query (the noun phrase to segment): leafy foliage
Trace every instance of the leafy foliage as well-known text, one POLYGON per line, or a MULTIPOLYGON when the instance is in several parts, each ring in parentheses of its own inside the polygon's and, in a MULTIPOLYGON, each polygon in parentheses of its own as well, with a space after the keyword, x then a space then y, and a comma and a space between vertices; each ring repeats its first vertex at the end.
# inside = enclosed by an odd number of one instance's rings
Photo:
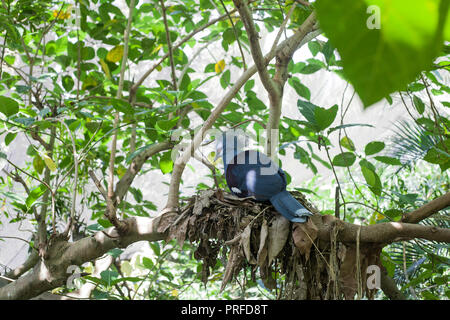
MULTIPOLYGON (((2 1, 0 8, 0 121, 5 150, 0 150, 0 163, 9 175, 0 176, 0 184, 3 207, 0 214, 7 223, 29 221, 36 234, 43 220, 47 236, 73 222, 72 240, 89 236, 113 225, 104 216, 107 206, 101 192, 92 191, 91 171, 101 178, 100 185, 107 190, 110 159, 116 182, 136 170, 139 177, 149 171, 167 179, 174 169, 172 150, 168 148, 147 157, 144 166, 137 168, 134 161, 143 157, 158 144, 170 141, 175 149, 185 146, 182 138, 190 138, 212 113, 217 98, 226 95, 243 72, 251 66, 249 40, 243 24, 231 1, 219 1, 168 1, 164 16, 160 1, 135 1, 135 8, 130 8, 132 1, 82 0, 70 5, 63 1, 2 1), (132 10, 129 43, 124 44, 128 10, 132 10), (111 158, 111 145, 115 135, 118 143, 115 157, 111 158), (11 162, 11 151, 23 161, 20 166, 11 162)), ((304 166, 314 174, 312 179, 289 187, 309 194, 324 214, 335 214, 335 186, 339 184, 341 205, 337 209, 344 221, 366 225, 399 220, 404 213, 415 209, 449 189, 450 148, 448 86, 441 74, 449 72, 449 46, 441 43, 449 38, 448 1, 349 1, 319 0, 308 5, 289 0, 253 2, 249 5, 258 30, 278 31, 291 8, 295 6, 285 34, 295 31, 315 9, 322 29, 328 38, 311 39, 307 45, 311 55, 294 59, 287 65, 288 85, 296 92, 299 115, 281 116, 279 129, 280 155, 287 156, 290 149, 297 166, 304 166), (319 73, 337 73, 351 83, 366 107, 384 98, 391 104, 399 98, 411 119, 398 123, 390 139, 372 138, 364 145, 357 144, 356 130, 373 129, 371 124, 354 122, 345 117, 349 107, 341 103, 319 105, 312 101, 315 93, 304 80, 319 73), (367 6, 377 4, 381 10, 381 29, 367 29, 367 6)), ((246 270, 234 277, 239 280, 220 292, 220 286, 226 267, 226 249, 222 247, 216 265, 209 265, 208 288, 203 285, 204 266, 193 258, 199 243, 171 243, 151 242, 147 251, 130 257, 117 248, 107 253, 115 262, 95 277, 92 263, 83 266, 84 276, 78 284, 95 283, 91 298, 98 299, 275 298, 278 294, 246 270)), ((391 244, 383 250, 383 264, 405 293, 425 299, 450 297, 444 285, 448 280, 448 248, 438 243, 414 239, 405 245, 391 244)), ((259 92, 258 83, 253 77, 235 92, 232 100, 214 124, 214 128, 223 129, 238 126, 262 141, 270 110, 259 92)), ((160 208, 153 201, 166 196, 162 190, 155 190, 158 199, 147 199, 145 191, 132 184, 117 207, 120 218, 153 216, 160 208)), ((212 170, 193 191, 226 186, 216 170, 212 170)), ((448 212, 444 211, 424 222, 448 229, 448 212)), ((299 172, 286 171, 288 182, 294 181, 299 172)), ((55 293, 67 293, 73 290, 62 286, 55 293)), ((267 72, 274 75, 274 65, 270 64, 267 72)), ((182 197, 192 190, 182 189, 182 197)), ((196 169, 188 164, 198 178, 196 169)))

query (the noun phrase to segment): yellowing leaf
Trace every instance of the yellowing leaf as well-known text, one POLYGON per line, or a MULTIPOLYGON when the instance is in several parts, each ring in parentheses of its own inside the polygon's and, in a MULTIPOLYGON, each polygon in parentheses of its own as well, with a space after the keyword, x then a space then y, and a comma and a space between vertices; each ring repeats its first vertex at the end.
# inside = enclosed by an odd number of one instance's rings
POLYGON ((151 55, 152 55, 157 52, 161 49, 163 45, 161 44, 157 46, 151 53, 151 55))
POLYGON ((130 276, 133 269, 130 263, 130 262, 125 260, 125 261, 122 262, 120 267, 123 274, 128 277, 129 276, 130 276))
POLYGON ((48 155, 44 154, 43 155, 43 159, 46 165, 52 172, 56 170, 57 168, 56 164, 54 162, 48 155))
POLYGON ((72 5, 70 5, 67 9, 66 11, 58 10, 53 10, 52 14, 54 18, 56 18, 62 20, 69 19, 71 17, 71 13, 70 12, 72 8, 72 5))
POLYGON ((45 164, 44 163, 43 159, 38 155, 36 155, 33 160, 33 165, 36 171, 40 174, 42 174, 44 167, 45 164))
POLYGON ((225 68, 225 62, 223 59, 221 60, 215 64, 215 72, 218 74, 222 72, 225 68))
POLYGON ((179 293, 177 289, 173 289, 171 292, 171 295, 175 297, 176 297, 180 294, 179 293))
POLYGON ((108 80, 109 79, 110 81, 111 77, 111 74, 108 66, 104 60, 102 59, 100 59, 100 62, 102 69, 104 72, 108 80))
POLYGON ((215 161, 214 160, 215 156, 215 152, 212 152, 208 154, 207 158, 211 164, 214 164, 212 165, 216 166, 220 163, 221 159, 222 158, 220 158, 215 161))
POLYGON ((92 77, 88 77, 83 83, 82 88, 84 90, 86 89, 90 89, 96 87, 98 84, 96 80, 92 77))
POLYGON ((119 178, 123 177, 123 176, 127 170, 126 169, 125 167, 121 166, 119 166, 118 170, 117 168, 117 173, 119 178))
POLYGON ((106 57, 106 61, 107 60, 114 63, 118 62, 122 59, 124 50, 124 46, 122 45, 117 45, 119 46, 115 46, 112 50, 111 49, 108 53, 106 57))

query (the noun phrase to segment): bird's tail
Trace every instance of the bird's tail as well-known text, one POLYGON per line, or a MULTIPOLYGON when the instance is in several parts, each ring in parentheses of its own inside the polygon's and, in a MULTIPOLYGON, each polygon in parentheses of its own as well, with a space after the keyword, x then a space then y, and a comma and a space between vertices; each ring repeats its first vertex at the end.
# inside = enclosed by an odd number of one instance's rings
POLYGON ((284 190, 270 198, 270 201, 277 211, 283 215, 284 217, 293 222, 297 222, 302 223, 306 222, 308 216, 314 215, 308 210, 293 197, 288 191, 284 190))

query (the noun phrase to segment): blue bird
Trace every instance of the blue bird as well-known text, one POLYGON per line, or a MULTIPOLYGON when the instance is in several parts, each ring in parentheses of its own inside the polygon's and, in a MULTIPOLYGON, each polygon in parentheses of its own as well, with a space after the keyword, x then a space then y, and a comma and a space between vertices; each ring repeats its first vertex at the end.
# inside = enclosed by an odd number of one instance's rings
POLYGON ((224 165, 224 171, 227 184, 233 194, 240 198, 253 197, 259 202, 270 201, 277 211, 290 221, 294 222, 305 223, 308 216, 314 215, 295 199, 286 189, 287 184, 285 173, 266 155, 258 151, 250 150, 244 150, 245 144, 241 137, 232 132, 228 131, 222 134, 222 137, 217 138, 215 160, 222 157, 224 165))

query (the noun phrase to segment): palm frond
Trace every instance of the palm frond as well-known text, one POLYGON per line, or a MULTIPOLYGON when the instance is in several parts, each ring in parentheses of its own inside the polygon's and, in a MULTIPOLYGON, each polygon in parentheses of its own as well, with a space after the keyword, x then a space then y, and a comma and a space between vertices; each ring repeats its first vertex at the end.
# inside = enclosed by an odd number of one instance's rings
POLYGON ((409 164, 423 158, 430 149, 438 143, 438 137, 427 134, 427 131, 422 127, 416 123, 412 123, 405 121, 401 121, 393 125, 395 126, 394 133, 391 138, 388 152, 390 156, 399 159, 404 164, 409 164))

